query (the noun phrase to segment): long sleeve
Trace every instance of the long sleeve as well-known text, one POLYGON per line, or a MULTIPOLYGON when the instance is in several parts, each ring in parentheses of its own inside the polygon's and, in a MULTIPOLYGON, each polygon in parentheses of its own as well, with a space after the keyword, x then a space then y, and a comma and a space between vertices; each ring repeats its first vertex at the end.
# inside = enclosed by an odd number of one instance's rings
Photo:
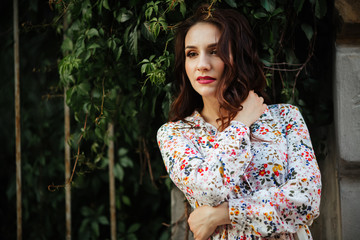
MULTIPOLYGON (((308 131, 304 121, 300 113, 297 108, 290 105, 284 105, 280 112, 280 116, 284 118, 283 130, 282 134, 286 140, 287 156, 287 166, 284 166, 287 172, 283 184, 276 184, 266 189, 259 189, 244 197, 229 200, 229 212, 233 227, 242 230, 247 229, 253 232, 255 236, 268 237, 275 234, 286 233, 295 233, 300 228, 305 225, 310 225, 313 219, 319 215, 319 211, 321 188, 321 179, 320 172, 315 157, 308 131)), ((274 177, 279 174, 279 170, 283 170, 283 166, 275 164, 271 165, 265 163, 259 174, 268 174, 270 180, 274 180, 274 177)))
POLYGON ((192 204, 206 205, 215 206, 226 200, 229 194, 233 189, 236 183, 245 170, 251 159, 250 147, 249 128, 237 121, 232 121, 230 125, 223 131, 213 135, 201 128, 190 128, 188 124, 181 122, 164 124, 158 131, 157 138, 159 146, 165 165, 170 177, 175 184, 185 195, 192 204))

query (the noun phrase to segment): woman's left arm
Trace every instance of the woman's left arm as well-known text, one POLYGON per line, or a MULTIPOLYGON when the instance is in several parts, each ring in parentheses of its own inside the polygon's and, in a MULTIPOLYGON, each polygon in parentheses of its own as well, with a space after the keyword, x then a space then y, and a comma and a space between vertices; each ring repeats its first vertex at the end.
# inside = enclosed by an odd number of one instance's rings
POLYGON ((240 199, 231 199, 215 211, 214 207, 205 206, 194 210, 189 219, 189 224, 192 229, 200 234, 213 231, 216 224, 218 225, 231 223, 236 228, 242 231, 248 230, 259 236, 266 237, 276 234, 283 233, 295 233, 302 225, 310 225, 315 218, 319 215, 319 210, 321 190, 321 179, 320 172, 315 157, 308 131, 304 121, 300 113, 296 107, 285 105, 282 110, 282 114, 288 119, 286 136, 288 141, 288 160, 289 164, 288 179, 284 184, 278 187, 256 191, 250 195, 240 199), (222 222, 227 216, 228 222, 222 222))
POLYGON ((252 194, 241 199, 229 199, 229 214, 231 222, 236 228, 244 230, 246 228, 252 230, 255 235, 266 237, 280 233, 295 233, 304 225, 310 225, 319 214, 321 190, 321 175, 315 157, 307 127, 302 116, 296 107, 289 105, 284 105, 281 110, 281 114, 286 118, 286 132, 288 155, 288 173, 287 180, 283 185, 253 192, 252 194))

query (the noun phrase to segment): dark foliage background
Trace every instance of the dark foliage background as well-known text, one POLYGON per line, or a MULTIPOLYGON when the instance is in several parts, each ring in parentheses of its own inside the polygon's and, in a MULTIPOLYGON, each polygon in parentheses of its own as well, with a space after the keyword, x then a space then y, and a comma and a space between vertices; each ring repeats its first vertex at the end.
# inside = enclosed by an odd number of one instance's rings
MULTIPOLYGON (((64 184, 64 123, 63 88, 67 87, 66 102, 71 108, 71 131, 72 163, 77 158, 78 139, 83 135, 78 165, 72 186, 72 221, 73 239, 109 239, 108 160, 106 153, 108 141, 107 125, 112 121, 115 126, 116 165, 117 227, 119 239, 169 239, 170 229, 165 225, 170 223, 170 193, 171 183, 166 174, 155 138, 158 127, 165 122, 171 97, 172 64, 173 60, 172 39, 175 24, 191 14, 200 3, 207 2, 214 7, 236 8, 248 17, 258 39, 259 50, 264 63, 268 82, 268 92, 274 102, 289 102, 300 107, 310 128, 318 159, 322 161, 326 154, 326 127, 332 122, 331 73, 333 37, 331 14, 333 2, 322 0, 243 0, 202 1, 166 0, 157 1, 73 0, 19 0, 21 105, 23 233, 24 239, 65 239, 64 189, 53 192, 47 190, 48 184, 64 184)), ((0 128, 1 143, 0 196, 0 233, 1 239, 16 239, 16 207, 14 125, 14 93, 12 1, 4 1, 1 6, 0 25, 1 72, 0 91, 0 110, 2 114, 0 128)))

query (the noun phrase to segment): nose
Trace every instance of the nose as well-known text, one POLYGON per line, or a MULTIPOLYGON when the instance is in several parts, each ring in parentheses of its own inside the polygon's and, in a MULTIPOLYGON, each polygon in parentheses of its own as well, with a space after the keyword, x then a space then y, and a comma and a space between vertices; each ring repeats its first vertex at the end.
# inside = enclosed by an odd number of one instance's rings
POLYGON ((207 71, 211 69, 211 66, 209 57, 205 54, 200 54, 198 59, 197 68, 198 71, 207 71))

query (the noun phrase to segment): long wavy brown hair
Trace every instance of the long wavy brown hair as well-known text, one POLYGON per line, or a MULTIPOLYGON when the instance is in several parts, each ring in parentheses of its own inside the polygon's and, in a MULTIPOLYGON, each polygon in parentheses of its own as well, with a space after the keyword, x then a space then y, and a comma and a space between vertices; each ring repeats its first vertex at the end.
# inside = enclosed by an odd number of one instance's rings
POLYGON ((219 102, 220 109, 225 111, 220 111, 220 117, 217 121, 221 121, 220 130, 222 130, 228 126, 230 122, 242 108, 241 104, 247 97, 250 90, 254 90, 259 96, 262 96, 268 103, 268 98, 264 91, 266 86, 266 80, 263 71, 263 66, 258 56, 255 39, 250 26, 246 18, 237 11, 230 9, 213 9, 206 5, 202 5, 197 10, 195 14, 178 25, 176 32, 175 43, 175 64, 174 68, 175 80, 175 86, 177 94, 171 106, 169 117, 169 121, 185 120, 183 119, 192 114, 196 110, 201 111, 203 104, 202 98, 192 87, 185 70, 185 37, 190 28, 197 23, 202 22, 213 24, 220 30, 221 36, 217 45, 217 54, 221 58, 225 65, 223 77, 220 81, 216 92, 216 96, 219 102), (223 116, 222 112, 228 113, 223 116))

